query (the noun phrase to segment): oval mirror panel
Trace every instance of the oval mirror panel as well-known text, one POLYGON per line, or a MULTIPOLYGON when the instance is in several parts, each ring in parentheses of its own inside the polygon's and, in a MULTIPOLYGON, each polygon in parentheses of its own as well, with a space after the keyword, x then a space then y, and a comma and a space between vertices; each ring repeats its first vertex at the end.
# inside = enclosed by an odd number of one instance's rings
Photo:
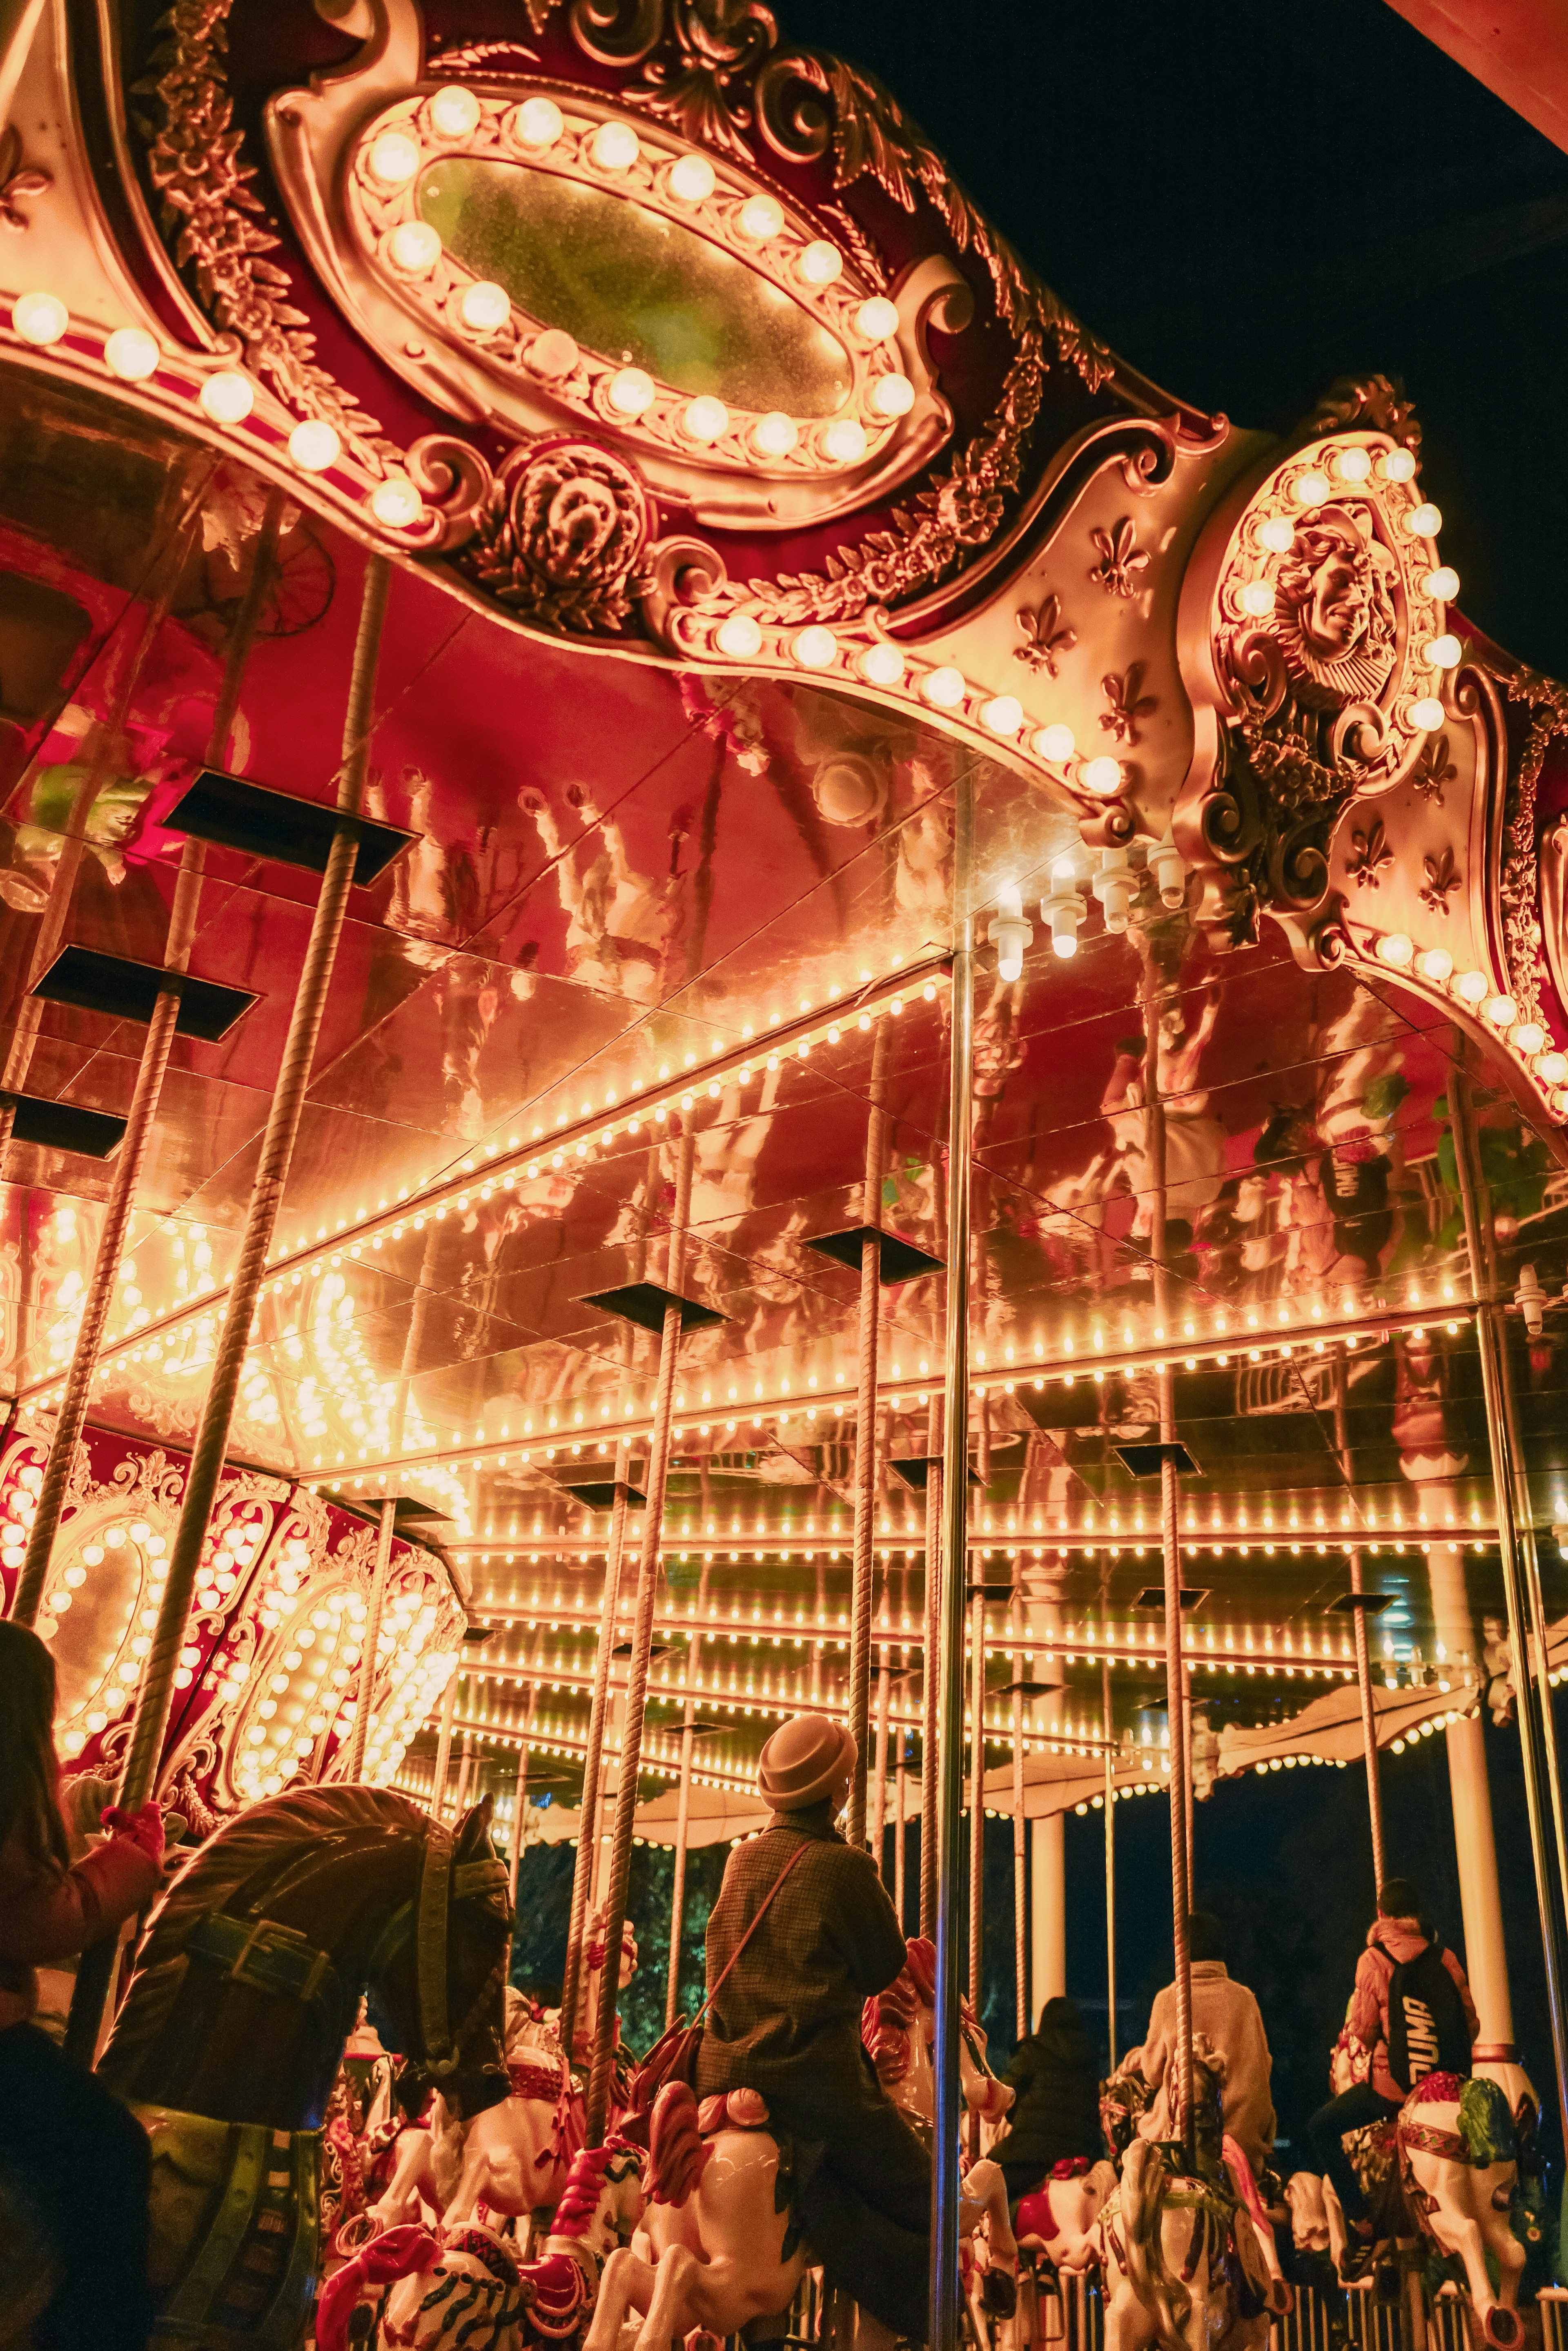
POLYGON ((453 256, 476 276, 504 287, 517 308, 544 326, 559 328, 605 360, 638 365, 675 391, 715 394, 737 411, 781 411, 800 420, 831 415, 849 399, 854 380, 849 356, 838 340, 784 291, 699 234, 615 193, 524 165, 456 155, 429 166, 418 183, 418 210, 453 256))

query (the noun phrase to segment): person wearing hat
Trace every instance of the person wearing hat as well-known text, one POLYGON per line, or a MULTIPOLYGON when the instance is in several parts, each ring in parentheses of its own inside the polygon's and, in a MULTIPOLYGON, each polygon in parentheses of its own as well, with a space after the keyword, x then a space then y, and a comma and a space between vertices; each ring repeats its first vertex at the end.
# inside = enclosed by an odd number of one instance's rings
POLYGON ((807 1713, 784 1724, 766 1743, 759 1759, 758 1788, 772 1810, 766 1831, 733 1849, 706 1931, 707 1983, 714 1988, 766 1902, 766 1912, 708 2010, 697 2065, 698 2098, 747 2087, 767 2100, 771 2127, 792 2142, 795 2213, 829 2280, 898 2335, 923 2344, 927 2329, 931 2168, 927 2152, 883 2089, 861 2038, 862 2001, 886 1990, 905 1966, 906 1942, 868 1851, 852 1849, 833 1825, 847 1799, 857 1751, 851 1733, 820 1715, 807 1713))

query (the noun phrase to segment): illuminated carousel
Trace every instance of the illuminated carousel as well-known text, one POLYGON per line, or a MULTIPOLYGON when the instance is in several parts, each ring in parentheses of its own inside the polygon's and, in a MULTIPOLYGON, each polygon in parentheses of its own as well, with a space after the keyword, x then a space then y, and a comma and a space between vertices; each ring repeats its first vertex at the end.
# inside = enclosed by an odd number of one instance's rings
MULTIPOLYGON (((1117 2066, 1116 1844, 1130 1805, 1167 1815, 1185 2111, 1171 2161, 1208 2180, 1242 2271, 1251 2202, 1208 2171, 1186 1944, 1195 1853, 1238 1774, 1364 1772, 1368 1826, 1343 1867, 1358 1911, 1394 1869, 1378 1758, 1446 1742, 1467 1969, 1514 2168, 1498 2211, 1542 2210, 1533 2124, 1568 2112, 1563 1814, 1551 1692, 1568 1656, 1562 1326, 1568 1196, 1568 695, 1466 623, 1409 402, 1383 378, 1336 381, 1282 440, 1185 404, 1109 351, 986 223, 888 91, 747 4, 179 0, 165 20, 50 1, 0 16, 9 229, 0 249, 0 642, 6 1003, 0 1562, 9 1614, 50 1645, 67 1788, 168 1806, 183 1869, 141 1949, 83 1958, 66 2044, 156 2120, 154 2149, 241 2217, 162 2218, 162 2342, 412 2341, 386 2298, 441 2266, 483 2303, 491 2344, 618 2341, 739 2329, 670 2298, 677 2264, 639 2200, 662 2126, 631 2065, 632 1966, 655 2031, 701 1997, 687 1884, 768 1824, 757 1756, 780 1723, 812 1711, 854 1736, 846 1836, 872 1853, 912 1949, 905 2017, 930 2023, 933 2341, 1196 2344, 1192 2317, 1150 2317, 1112 2231, 1077 2271, 981 2193, 995 2108, 978 2020, 1020 2032, 1065 1980, 1069 1904, 1104 1940, 1109 2065, 1117 2066), (202 1965, 233 1994, 336 2020, 284 2105, 219 2085, 202 1965), (1516 2032, 1486 1753, 1490 1715, 1521 1769, 1547 1997, 1516 2032), (388 1856, 374 1937, 281 1896, 308 1861, 374 1830, 388 1856), (460 2088, 504 2023, 512 2105, 541 2107, 550 2193, 508 2199, 496 2097, 460 2088), (429 2068, 458 2143, 403 2174, 387 2050, 429 2068), (658 2250, 665 2288, 558 2300, 585 2230, 658 2250), (281 1879, 233 1875, 269 1819, 296 1839, 281 1879), (1103 1829, 1092 1886, 1067 1878, 1067 1821, 1103 1829), (172 1958, 186 1988, 148 2025, 149 1984, 172 1958), (559 1888, 559 1949, 539 1960, 538 1917, 559 1888)), ((1521 2340, 1515 2270, 1462 2259, 1444 2187, 1430 2193, 1447 2299, 1402 2236, 1396 2287, 1348 2322, 1366 2344, 1521 2340)), ((1313 2344, 1331 2307, 1269 2271, 1250 2303, 1215 2253, 1203 2306, 1226 2342, 1313 2344)), ((775 2335, 851 2342, 849 2310, 805 2249, 775 2335)))

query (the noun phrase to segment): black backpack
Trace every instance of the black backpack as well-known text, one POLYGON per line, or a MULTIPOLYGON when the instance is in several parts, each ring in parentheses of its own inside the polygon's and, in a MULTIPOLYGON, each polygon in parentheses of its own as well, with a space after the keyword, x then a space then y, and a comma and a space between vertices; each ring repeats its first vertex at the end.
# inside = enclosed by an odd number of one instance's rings
POLYGON ((1443 1959, 1441 1942, 1435 1936, 1424 1950, 1408 1961, 1394 1964, 1388 1990, 1387 2061, 1390 2075, 1402 2094, 1408 2094, 1427 2075, 1437 2071, 1467 2076, 1470 2069, 1471 2037, 1460 1993, 1443 1959))

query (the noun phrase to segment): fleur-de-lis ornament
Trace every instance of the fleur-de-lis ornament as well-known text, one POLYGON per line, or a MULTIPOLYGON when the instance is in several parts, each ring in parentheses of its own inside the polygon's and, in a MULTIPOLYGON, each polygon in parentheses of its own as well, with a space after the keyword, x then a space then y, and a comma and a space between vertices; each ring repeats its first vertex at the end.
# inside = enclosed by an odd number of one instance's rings
POLYGON ((1427 743, 1411 773, 1410 780, 1416 790, 1431 802, 1441 807, 1444 800, 1443 785, 1457 780, 1458 771, 1448 757, 1448 746, 1447 734, 1439 734, 1427 743))
POLYGON ((1034 610, 1020 606, 1015 619, 1024 642, 1014 649, 1014 657, 1026 664, 1032 673, 1042 671, 1054 680, 1058 674, 1058 660, 1077 643, 1077 632, 1062 622, 1058 594, 1048 592, 1034 610))
POLYGON ((1135 746, 1139 739, 1137 721, 1156 708, 1156 696, 1141 693, 1145 665, 1142 661, 1131 664, 1124 675, 1109 673, 1102 678, 1101 684, 1109 707, 1100 719, 1102 728, 1111 733, 1117 741, 1135 746))
POLYGON ((1128 601, 1137 592, 1138 576, 1149 565, 1150 556, 1136 547, 1134 525, 1130 517, 1121 518, 1109 532, 1098 527, 1092 531, 1092 539, 1103 560, 1091 569, 1090 575, 1111 595, 1128 601))
POLYGON ((1376 819, 1366 832, 1355 829, 1352 834, 1352 850, 1345 862, 1345 869, 1359 887, 1379 888, 1381 870, 1395 862, 1394 852, 1387 842, 1384 823, 1376 819))
POLYGON ((29 217, 19 209, 18 199, 45 194, 53 184, 51 173, 41 168, 25 166, 21 136, 15 125, 7 125, 0 136, 0 224, 16 232, 26 229, 29 217))
POLYGON ((1448 846, 1437 855, 1427 854, 1424 859, 1426 883, 1419 894, 1433 914, 1447 916, 1448 893, 1460 888, 1461 877, 1455 868, 1453 849, 1448 846))

